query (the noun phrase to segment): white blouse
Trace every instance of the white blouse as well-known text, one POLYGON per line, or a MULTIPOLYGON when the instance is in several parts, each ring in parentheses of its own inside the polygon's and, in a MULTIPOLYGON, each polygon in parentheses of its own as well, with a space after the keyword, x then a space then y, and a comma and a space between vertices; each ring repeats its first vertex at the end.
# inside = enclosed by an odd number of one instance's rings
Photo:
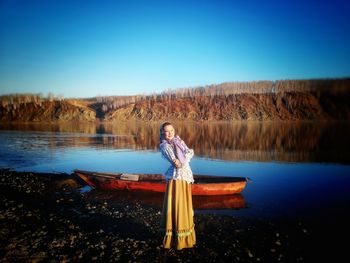
POLYGON ((162 154, 163 157, 168 160, 171 164, 171 165, 165 173, 164 175, 166 180, 171 180, 169 179, 178 180, 184 180, 188 182, 188 183, 192 183, 194 182, 192 170, 191 169, 189 163, 192 158, 194 154, 193 150, 188 148, 186 144, 182 141, 182 142, 185 147, 185 162, 180 168, 176 168, 173 162, 174 159, 178 159, 175 154, 175 150, 173 146, 167 143, 164 143, 160 145, 160 150, 162 154))

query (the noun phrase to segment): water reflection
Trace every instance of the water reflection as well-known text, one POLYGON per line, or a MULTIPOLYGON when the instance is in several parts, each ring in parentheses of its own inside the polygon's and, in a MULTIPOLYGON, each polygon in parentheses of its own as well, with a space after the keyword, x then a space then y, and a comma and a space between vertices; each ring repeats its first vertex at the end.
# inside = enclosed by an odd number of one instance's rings
MULTIPOLYGON (((164 193, 158 193, 135 191, 129 191, 118 190, 114 191, 97 191, 93 193, 98 198, 111 200, 117 202, 136 203, 140 203, 144 205, 148 205, 155 206, 161 208, 163 204, 164 197, 164 193)), ((238 209, 247 208, 247 206, 243 195, 239 194, 235 194, 231 195, 207 196, 192 196, 194 209, 200 210, 213 209, 238 209)))
MULTIPOLYGON (((334 209, 340 216, 349 206, 349 170, 350 156, 347 152, 349 141, 350 123, 310 123, 303 122, 283 123, 262 123, 246 122, 244 123, 180 123, 175 125, 179 133, 196 152, 196 157, 191 161, 194 173, 223 176, 238 176, 249 177, 254 181, 244 191, 243 196, 231 196, 233 199, 217 200, 202 200, 194 199, 195 209, 204 209, 201 205, 216 207, 211 209, 221 209, 220 213, 229 215, 258 216, 296 216, 317 211, 327 211, 328 216, 333 216, 334 209), (338 165, 344 162, 348 165, 338 165), (245 207, 249 209, 235 209, 245 207), (333 162, 338 164, 328 164, 333 162)), ((8 124, 0 124, 0 167, 26 171, 53 172, 71 172, 75 169, 110 172, 143 173, 163 173, 169 164, 161 158, 157 150, 159 131, 159 123, 127 123, 105 124, 83 123, 56 123, 54 124, 8 124)), ((135 197, 140 200, 161 206, 163 196, 135 197)))
MULTIPOLYGON (((268 162, 272 161, 289 162, 327 162, 350 163, 350 155, 348 155, 346 146, 350 144, 350 139, 348 135, 350 130, 350 122, 329 123, 323 122, 318 123, 310 122, 239 122, 205 123, 190 123, 175 123, 176 130, 196 152, 196 156, 215 159, 233 161, 259 161, 268 162)), ((159 134, 159 123, 130 122, 97 124, 93 123, 73 123, 66 122, 50 124, 2 124, 0 129, 7 130, 33 131, 29 137, 27 147, 40 147, 40 145, 51 148, 80 147, 108 148, 142 150, 157 150, 159 134)))

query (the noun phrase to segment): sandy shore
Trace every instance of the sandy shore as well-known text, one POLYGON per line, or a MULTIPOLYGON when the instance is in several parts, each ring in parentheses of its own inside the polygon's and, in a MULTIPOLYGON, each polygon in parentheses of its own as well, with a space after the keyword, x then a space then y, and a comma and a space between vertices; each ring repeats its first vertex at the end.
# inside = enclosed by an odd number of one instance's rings
POLYGON ((203 214, 195 214, 197 242, 196 248, 179 251, 163 250, 161 243, 162 238, 158 231, 161 212, 161 206, 145 204, 141 200, 124 198, 120 193, 113 197, 113 193, 96 190, 83 194, 78 190, 85 186, 75 175, 65 174, 46 174, 0 170, 0 184, 1 188, 0 201, 0 261, 5 262, 31 261, 36 262, 87 262, 91 261, 106 262, 192 262, 196 261, 213 262, 309 262, 318 256, 314 241, 317 239, 301 221, 272 220, 203 214))

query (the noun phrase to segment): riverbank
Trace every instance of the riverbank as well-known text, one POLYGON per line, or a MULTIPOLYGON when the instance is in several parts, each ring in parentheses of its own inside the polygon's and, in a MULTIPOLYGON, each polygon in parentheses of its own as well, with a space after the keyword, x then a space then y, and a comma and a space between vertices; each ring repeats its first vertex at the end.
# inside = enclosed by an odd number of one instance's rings
POLYGON ((308 262, 327 256, 339 257, 343 250, 333 253, 333 245, 338 244, 335 240, 328 240, 330 244, 323 244, 318 238, 324 234, 317 232, 321 227, 310 228, 304 222, 285 219, 265 219, 222 216, 208 213, 195 215, 197 242, 196 248, 177 251, 164 250, 161 245, 162 238, 158 231, 162 208, 158 205, 146 204, 141 200, 124 198, 120 193, 112 198, 114 193, 94 190, 82 194, 85 184, 72 174, 49 174, 0 170, 0 185, 1 189, 0 200, 0 262, 30 261, 39 262, 88 262, 92 261, 103 262, 192 262, 197 261, 214 262, 308 262))
POLYGON ((169 90, 160 94, 127 96, 100 96, 88 99, 43 97, 37 94, 12 94, 0 96, 0 121, 91 121, 102 120, 119 122, 124 121, 160 121, 165 120, 180 121, 218 121, 222 120, 241 121, 245 120, 250 121, 317 120, 349 120, 350 110, 348 103, 350 80, 349 78, 333 79, 283 80, 274 81, 230 82, 196 88, 183 88, 176 90, 169 90))

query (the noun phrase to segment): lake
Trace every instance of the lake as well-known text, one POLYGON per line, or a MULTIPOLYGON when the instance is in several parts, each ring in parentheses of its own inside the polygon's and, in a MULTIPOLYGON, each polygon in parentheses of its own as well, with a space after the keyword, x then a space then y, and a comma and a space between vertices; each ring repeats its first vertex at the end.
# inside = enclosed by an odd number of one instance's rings
MULTIPOLYGON (((350 157, 348 153, 350 124, 346 122, 327 123, 323 122, 229 122, 207 123, 174 123, 177 132, 196 153, 190 164, 195 174, 250 177, 251 181, 239 197, 245 206, 228 209, 196 210, 197 213, 214 213, 240 216, 301 218, 318 217, 334 219, 348 215, 350 200, 350 157)), ((169 165, 158 152, 159 132, 160 123, 133 123, 105 124, 83 123, 23 124, 0 124, 0 168, 9 168, 19 171, 54 172, 65 172, 70 173, 75 169, 115 172, 142 173, 163 173, 169 165)))

